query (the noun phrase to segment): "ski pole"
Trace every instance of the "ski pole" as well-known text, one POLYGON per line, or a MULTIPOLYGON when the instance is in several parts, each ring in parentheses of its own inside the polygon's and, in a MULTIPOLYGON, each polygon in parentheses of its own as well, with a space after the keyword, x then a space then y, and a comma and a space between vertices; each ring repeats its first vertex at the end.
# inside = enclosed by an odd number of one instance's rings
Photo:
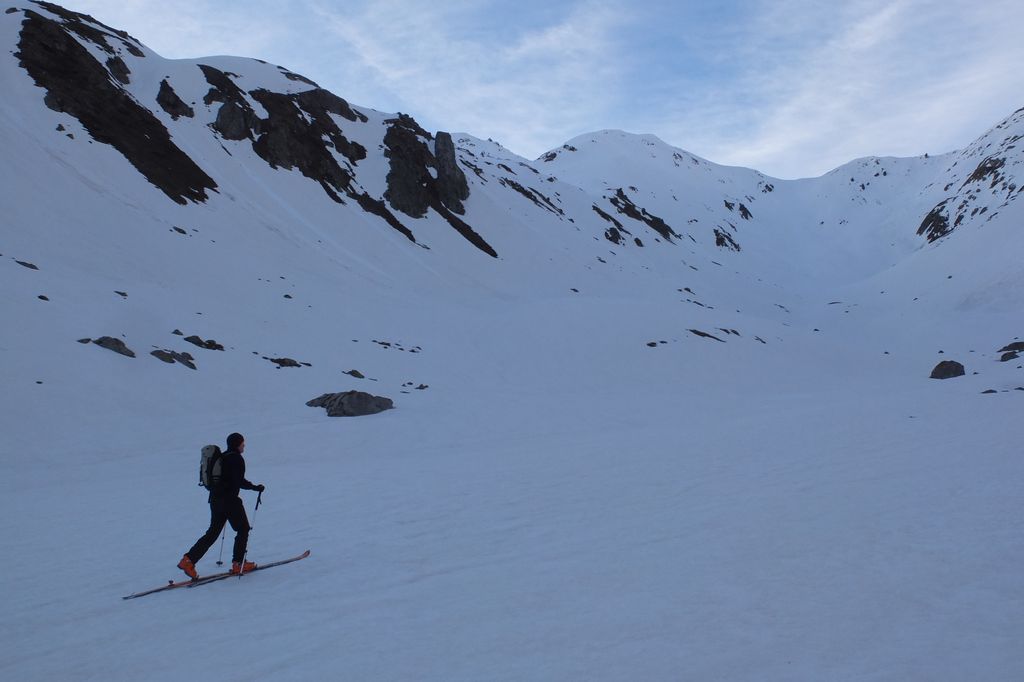
MULTIPOLYGON (((248 542, 247 542, 245 551, 242 558, 241 567, 238 576, 240 578, 244 575, 244 571, 245 561, 247 556, 248 550, 248 542)), ((255 518, 256 510, 257 512, 261 501, 262 494, 262 490, 258 494, 257 501, 253 513, 253 519, 255 518)), ((250 531, 253 529, 252 523, 249 523, 250 531)))
POLYGON ((223 558, 223 550, 226 533, 227 524, 225 524, 222 533, 219 556, 216 564, 219 566, 223 565, 222 556, 223 558))

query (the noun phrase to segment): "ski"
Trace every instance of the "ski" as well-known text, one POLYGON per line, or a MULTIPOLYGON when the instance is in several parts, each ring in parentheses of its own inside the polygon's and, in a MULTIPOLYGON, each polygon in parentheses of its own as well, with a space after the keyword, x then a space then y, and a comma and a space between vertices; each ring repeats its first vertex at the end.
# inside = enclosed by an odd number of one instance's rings
POLYGON ((228 572, 202 577, 195 581, 191 581, 185 586, 190 588, 233 577, 238 578, 261 570, 294 562, 306 558, 310 555, 310 550, 307 550, 300 555, 286 559, 263 564, 259 564, 252 570, 240 575, 228 572))
MULTIPOLYGON (((241 576, 228 572, 223 572, 181 581, 169 581, 166 585, 122 597, 127 600, 182 587, 193 587, 228 578, 241 576)), ((241 575, 248 575, 253 572, 294 562, 306 558, 310 555, 310 550, 307 550, 300 555, 286 559, 258 565, 255 569, 241 575)))

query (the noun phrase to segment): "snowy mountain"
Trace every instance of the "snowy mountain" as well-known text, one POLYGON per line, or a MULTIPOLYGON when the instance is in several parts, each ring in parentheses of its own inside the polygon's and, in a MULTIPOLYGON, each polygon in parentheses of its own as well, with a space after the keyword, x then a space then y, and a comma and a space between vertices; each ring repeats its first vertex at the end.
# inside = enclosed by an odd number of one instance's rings
MULTIPOLYGON (((961 150, 936 156, 858 159, 821 177, 787 181, 701 159, 651 136, 609 130, 584 134, 533 161, 468 133, 423 130, 412 115, 382 113, 344 100, 283 67, 233 56, 167 61, 127 34, 49 2, 16 2, 0 14, 0 150, 0 287, 3 291, 0 520, 11 586, 0 621, 0 676, 11 679, 179 679, 182 675, 277 679, 931 679, 1014 679, 1023 667, 1019 536, 1024 332, 1023 108, 961 150), (253 560, 270 561, 313 549, 306 561, 243 578, 124 602, 119 597, 181 576, 175 564, 208 523, 205 494, 194 483, 200 448, 236 430, 246 434, 249 479, 268 485, 257 515, 248 496, 253 560), (396 409, 358 418, 332 418, 307 400, 352 389, 390 398, 396 409), (963 363, 965 375, 941 381, 928 376, 944 359, 963 363)), ((213 549, 198 570, 216 571, 213 549)))

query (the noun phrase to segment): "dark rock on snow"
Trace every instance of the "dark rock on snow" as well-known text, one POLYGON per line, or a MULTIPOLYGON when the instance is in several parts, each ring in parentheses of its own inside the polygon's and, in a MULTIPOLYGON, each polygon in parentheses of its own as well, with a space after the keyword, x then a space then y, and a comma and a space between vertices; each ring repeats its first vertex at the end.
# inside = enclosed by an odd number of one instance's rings
MULTIPOLYGON (((83 20, 87 18, 61 9, 62 16, 71 17, 62 23, 26 9, 16 56, 37 85, 45 90, 44 103, 52 110, 66 113, 76 118, 96 141, 113 146, 151 183, 178 203, 206 201, 208 191, 218 186, 199 166, 172 141, 168 132, 156 117, 113 81, 107 68, 70 34, 84 35, 111 53, 105 34, 83 20)), ((48 3, 43 3, 44 7, 55 12, 48 3)))
POLYGON ((180 117, 185 117, 190 118, 194 117, 194 110, 181 99, 169 84, 165 78, 161 83, 156 100, 163 110, 176 120, 180 117))
POLYGON ((945 360, 938 363, 932 371, 930 377, 933 379, 944 379, 953 378, 965 375, 965 368, 961 363, 949 360, 945 360))
POLYGON ((194 335, 183 338, 186 341, 203 349, 224 351, 224 346, 212 339, 205 341, 197 335, 194 335))
POLYGON ((340 393, 328 393, 307 402, 307 406, 314 407, 322 407, 326 409, 329 417, 341 416, 361 416, 375 414, 393 408, 393 401, 387 397, 374 396, 368 393, 356 391, 349 391, 340 393))
POLYGON ((92 340, 93 343, 107 349, 132 358, 136 357, 134 352, 127 347, 124 342, 119 339, 107 336, 92 340))
POLYGON ((291 367, 312 366, 308 363, 301 363, 293 359, 284 357, 285 358, 264 358, 273 363, 277 364, 278 368, 291 367))
POLYGON ((198 369, 194 363, 194 358, 188 353, 182 353, 170 350, 156 350, 151 352, 151 355, 159 359, 164 362, 171 364, 177 362, 186 366, 194 370, 198 369))
MULTIPOLYGON (((441 173, 436 180, 428 169, 438 167, 437 161, 424 140, 430 140, 431 136, 410 116, 400 113, 398 118, 388 120, 389 126, 384 136, 385 154, 389 161, 389 171, 386 178, 387 186, 384 197, 393 208, 413 218, 422 218, 430 208, 440 215, 461 235, 484 253, 497 258, 497 252, 473 228, 458 217, 454 211, 462 208, 461 200, 456 204, 446 205, 444 200, 451 197, 468 196, 468 184, 464 193, 456 176, 449 172, 444 178, 446 184, 442 186, 441 173)), ((459 171, 463 180, 465 176, 459 171)))
POLYGON ((464 172, 458 167, 454 144, 450 134, 446 132, 438 132, 434 141, 434 153, 436 160, 438 177, 437 181, 439 197, 442 203, 455 213, 460 215, 464 214, 465 210, 462 202, 469 198, 469 186, 464 172))

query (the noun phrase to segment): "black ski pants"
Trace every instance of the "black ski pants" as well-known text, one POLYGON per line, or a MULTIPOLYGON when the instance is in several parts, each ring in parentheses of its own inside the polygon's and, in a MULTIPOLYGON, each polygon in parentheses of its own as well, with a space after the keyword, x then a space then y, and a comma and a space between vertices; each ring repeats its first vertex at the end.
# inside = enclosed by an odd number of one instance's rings
POLYGON ((234 541, 232 558, 232 562, 242 562, 245 555, 250 527, 242 501, 239 496, 224 499, 214 497, 210 497, 211 520, 209 528, 187 553, 194 564, 199 561, 216 541, 226 523, 229 523, 236 534, 234 541))

